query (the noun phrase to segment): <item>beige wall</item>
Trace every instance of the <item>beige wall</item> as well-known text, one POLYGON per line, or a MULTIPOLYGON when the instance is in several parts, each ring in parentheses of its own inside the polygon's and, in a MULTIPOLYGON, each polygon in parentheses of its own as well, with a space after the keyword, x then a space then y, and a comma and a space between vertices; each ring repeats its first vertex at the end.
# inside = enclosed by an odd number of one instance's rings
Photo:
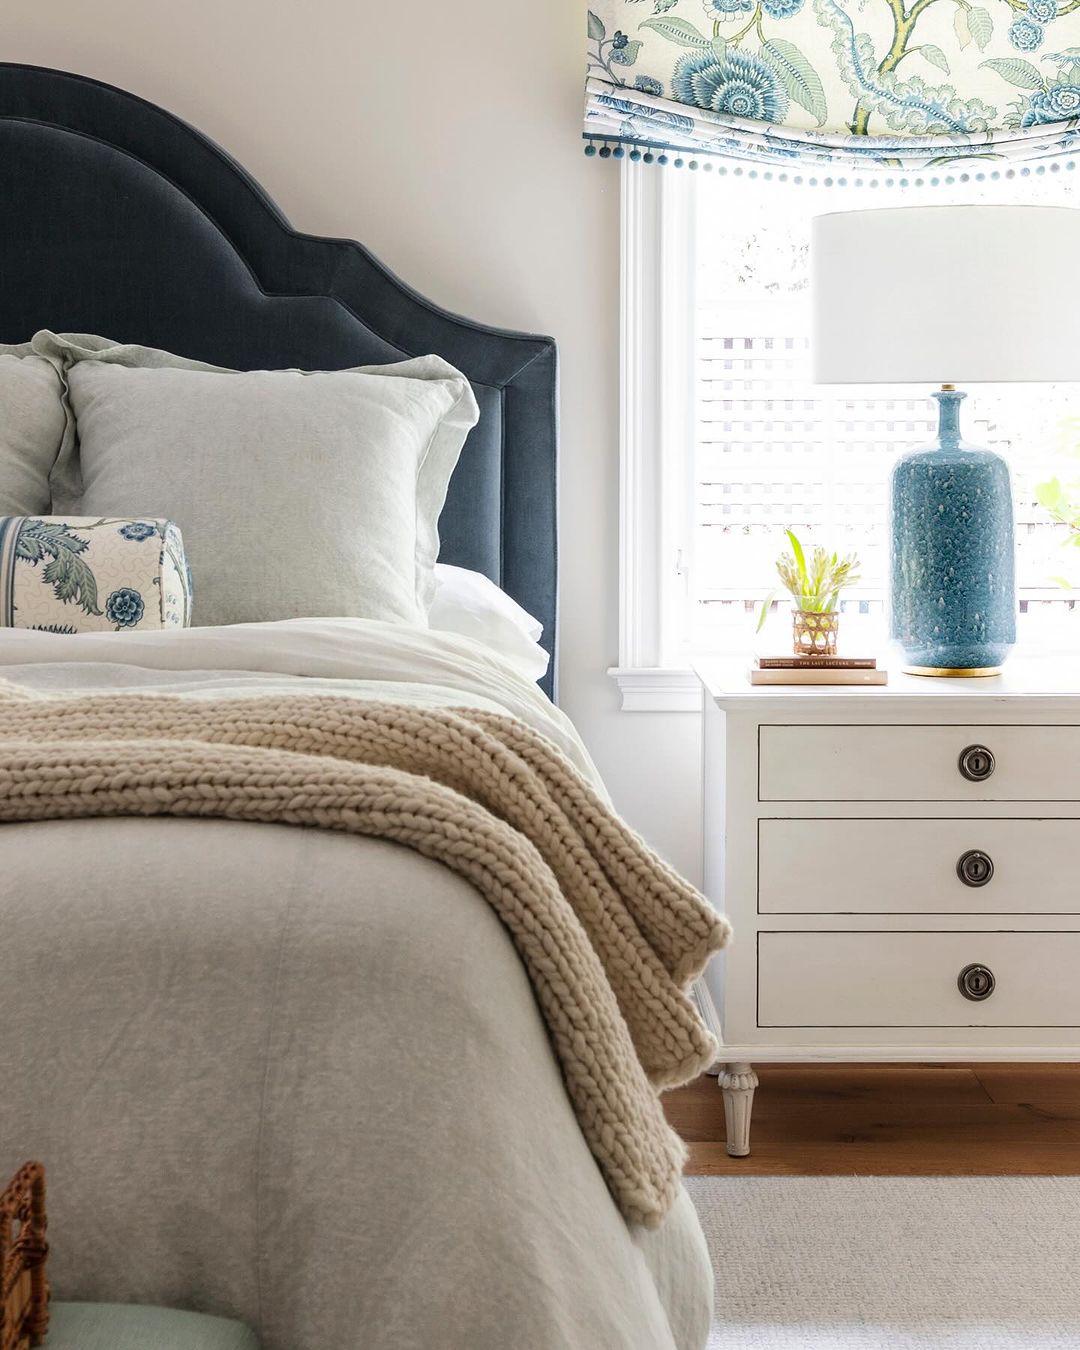
POLYGON ((697 717, 620 714, 606 669, 617 655, 618 444, 618 176, 616 166, 584 160, 580 140, 583 0, 245 0, 4 0, 0 13, 2 59, 68 68, 125 87, 180 114, 227 148, 259 179, 299 229, 362 239, 396 272, 436 302, 481 321, 555 335, 560 344, 562 379, 562 703, 580 727, 624 813, 663 853, 696 878, 700 865, 700 776, 697 717))

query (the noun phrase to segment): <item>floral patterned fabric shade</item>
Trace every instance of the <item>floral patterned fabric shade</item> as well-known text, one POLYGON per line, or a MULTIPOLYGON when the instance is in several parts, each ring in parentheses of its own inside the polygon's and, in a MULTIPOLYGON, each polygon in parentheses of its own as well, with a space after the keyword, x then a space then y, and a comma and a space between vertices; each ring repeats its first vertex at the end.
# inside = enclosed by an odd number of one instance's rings
MULTIPOLYGON (((796 172, 798 165, 928 170, 959 160, 1011 161, 1049 159, 1057 171, 1070 151, 1080 149, 1080 0, 595 0, 587 14, 586 152, 648 160, 716 155, 773 162, 796 172)), ((978 165, 990 178, 1003 176, 992 164, 978 165)))

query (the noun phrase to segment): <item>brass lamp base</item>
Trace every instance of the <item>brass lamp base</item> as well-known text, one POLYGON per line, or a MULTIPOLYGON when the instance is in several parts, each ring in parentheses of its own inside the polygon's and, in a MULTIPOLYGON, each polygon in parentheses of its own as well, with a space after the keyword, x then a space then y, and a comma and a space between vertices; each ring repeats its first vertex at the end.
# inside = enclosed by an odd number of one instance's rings
POLYGON ((914 666, 907 665, 902 668, 904 673, 926 677, 959 678, 976 678, 996 676, 1001 673, 1002 667, 997 666, 974 668, 941 668, 914 666))

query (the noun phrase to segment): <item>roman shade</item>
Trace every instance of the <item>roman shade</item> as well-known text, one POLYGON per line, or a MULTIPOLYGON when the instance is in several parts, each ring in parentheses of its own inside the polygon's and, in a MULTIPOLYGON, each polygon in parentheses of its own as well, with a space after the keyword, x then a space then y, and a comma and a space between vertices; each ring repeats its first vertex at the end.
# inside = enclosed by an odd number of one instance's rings
POLYGON ((990 178, 1074 170, 1071 152, 1080 153, 1080 0, 594 0, 587 12, 585 154, 709 168, 714 156, 765 163, 776 176, 846 184, 853 171, 916 173, 929 184, 961 163, 970 176, 990 178))

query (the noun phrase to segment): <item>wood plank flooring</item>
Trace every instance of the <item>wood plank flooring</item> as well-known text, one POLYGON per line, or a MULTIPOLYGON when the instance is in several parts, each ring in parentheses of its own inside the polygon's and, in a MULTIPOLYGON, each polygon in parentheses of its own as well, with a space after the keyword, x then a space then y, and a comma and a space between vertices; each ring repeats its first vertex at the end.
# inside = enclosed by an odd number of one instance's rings
POLYGON ((754 1105, 750 1157, 735 1160, 726 1156, 722 1099, 715 1078, 707 1077, 663 1097, 669 1121, 689 1145, 689 1174, 812 1175, 1080 1175, 1080 1065, 1044 1064, 945 1065, 940 1064, 755 1065, 760 1081, 754 1105))

